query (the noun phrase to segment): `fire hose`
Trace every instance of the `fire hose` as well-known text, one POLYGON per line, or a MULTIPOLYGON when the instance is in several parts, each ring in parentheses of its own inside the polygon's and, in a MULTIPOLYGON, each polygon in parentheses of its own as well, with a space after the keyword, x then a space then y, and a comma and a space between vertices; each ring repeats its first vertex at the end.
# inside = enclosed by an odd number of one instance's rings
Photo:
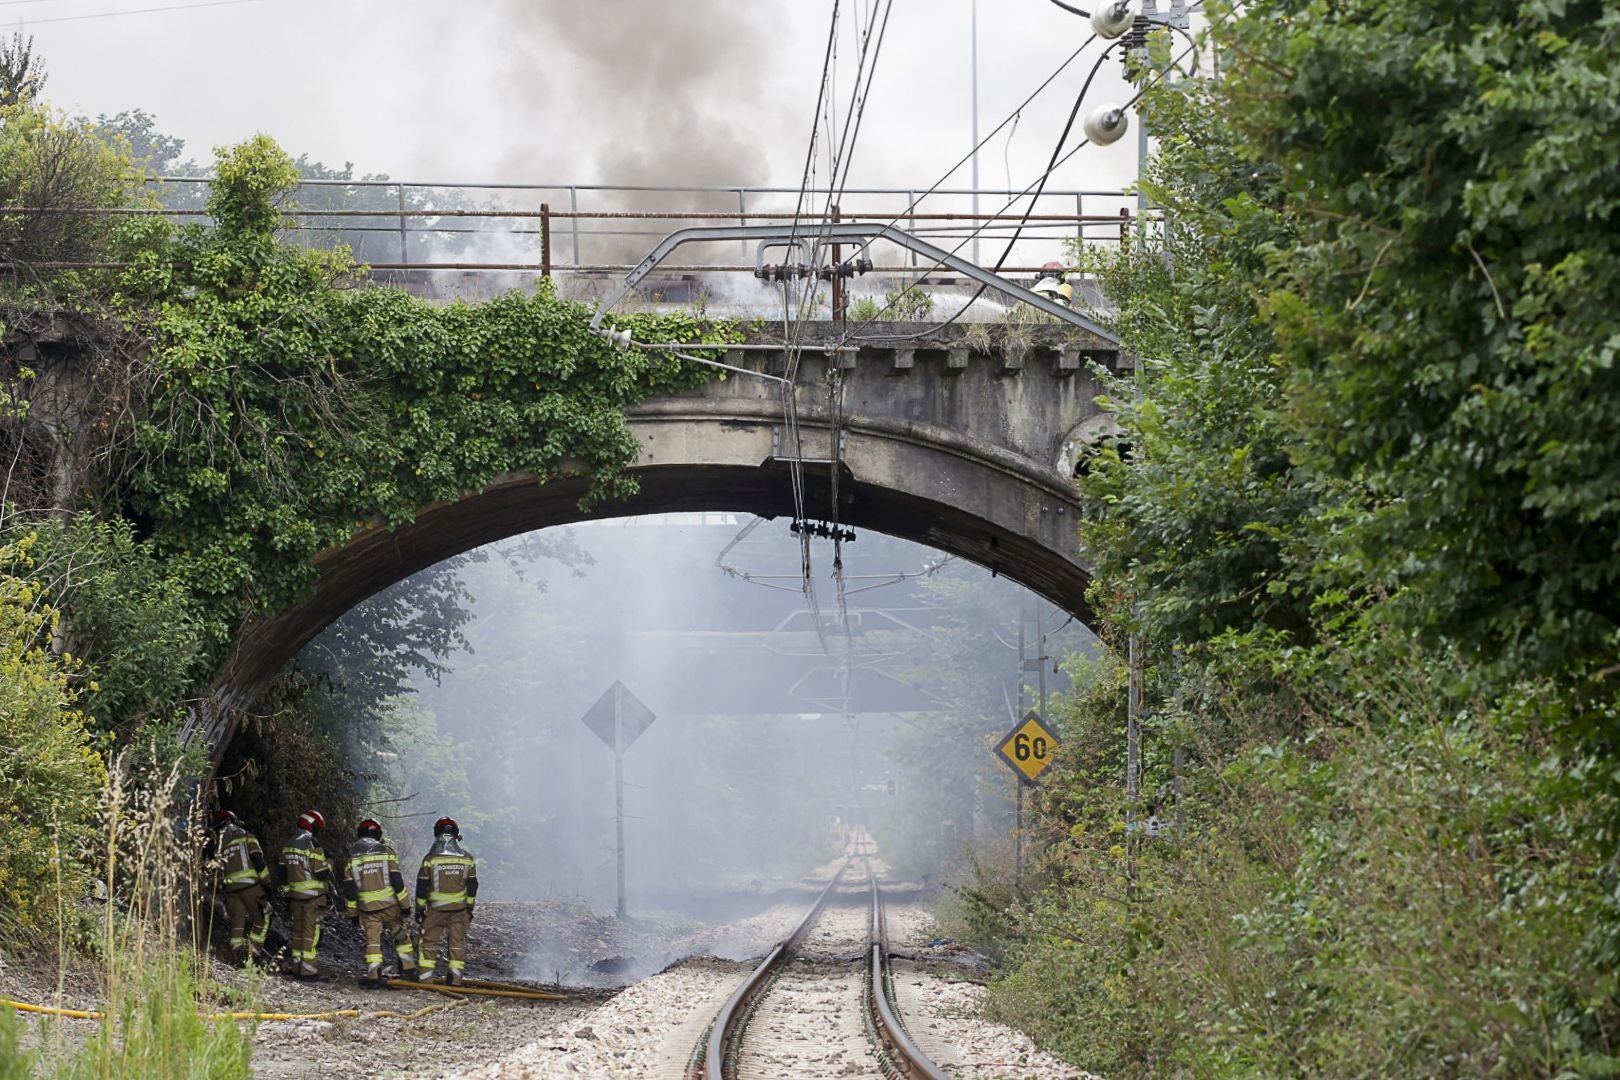
POLYGON ((458 985, 416 982, 402 979, 388 979, 385 984, 392 988, 431 991, 449 995, 464 995, 489 996, 536 1000, 557 1001, 568 1000, 568 995, 554 992, 537 990, 519 985, 469 979, 458 985))
MULTIPOLYGON (((449 1009, 465 1003, 464 997, 452 1001, 434 1004, 408 1013, 387 1010, 365 1013, 357 1009, 334 1010, 314 1013, 283 1013, 239 1011, 201 1014, 201 1019, 210 1021, 227 1020, 281 1021, 304 1020, 326 1020, 344 1018, 382 1019, 387 1018, 413 1020, 434 1012, 449 1009)), ((1 998, 0 1005, 25 1012, 81 1019, 101 1020, 106 1017, 105 1012, 45 1006, 1 998)))
MULTIPOLYGON (((408 1013, 391 1010, 381 1010, 368 1013, 358 1009, 347 1009, 310 1013, 263 1012, 240 1011, 202 1014, 203 1020, 261 1021, 324 1020, 351 1018, 412 1020, 465 1003, 468 995, 551 1001, 568 1000, 568 995, 486 980, 468 980, 459 987, 392 979, 385 984, 393 988, 433 991, 450 997, 450 1001, 429 1005, 408 1013)), ((100 1020, 106 1017, 105 1012, 48 1006, 0 998, 0 1005, 24 1012, 81 1019, 100 1020)))

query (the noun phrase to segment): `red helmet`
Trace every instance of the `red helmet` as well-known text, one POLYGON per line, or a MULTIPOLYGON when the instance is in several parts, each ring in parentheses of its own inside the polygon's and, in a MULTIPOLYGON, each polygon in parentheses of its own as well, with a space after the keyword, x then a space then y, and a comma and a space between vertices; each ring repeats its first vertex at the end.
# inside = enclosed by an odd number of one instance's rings
POLYGON ((215 811, 212 817, 213 826, 217 829, 237 822, 237 817, 231 810, 220 809, 215 811))
POLYGON ((368 818, 358 822, 357 833, 360 837, 370 837, 380 840, 383 834, 382 825, 373 819, 368 818))
POLYGON ((325 827, 325 817, 317 810, 308 810, 299 815, 297 822, 299 828, 313 833, 319 831, 325 827))
POLYGON ((459 827, 457 823, 453 818, 448 817, 444 817, 435 822, 433 830, 435 836, 447 834, 453 835, 459 837, 459 827))

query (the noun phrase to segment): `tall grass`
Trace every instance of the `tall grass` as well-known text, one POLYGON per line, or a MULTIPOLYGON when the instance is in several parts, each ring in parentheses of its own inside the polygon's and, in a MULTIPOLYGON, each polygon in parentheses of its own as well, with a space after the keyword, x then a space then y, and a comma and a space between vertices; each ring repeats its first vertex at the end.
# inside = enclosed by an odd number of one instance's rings
MULTIPOLYGON (((52 1072, 62 1080, 245 1080, 251 1076, 252 1029, 246 1024, 208 1016, 233 1009, 252 1011, 259 993, 251 979, 235 989, 214 984, 206 976, 211 913, 200 906, 196 886, 205 870, 196 818, 199 807, 176 799, 184 770, 178 765, 164 767, 154 760, 134 770, 127 752, 111 768, 103 805, 104 883, 108 898, 93 943, 103 989, 102 1018, 95 1033, 76 1049, 64 1045, 64 1029, 57 1025, 48 1057, 52 1072)), ((4 1052, 6 1034, 0 1027, 0 1055, 4 1052)), ((0 1063, 0 1080, 9 1076, 0 1063)))

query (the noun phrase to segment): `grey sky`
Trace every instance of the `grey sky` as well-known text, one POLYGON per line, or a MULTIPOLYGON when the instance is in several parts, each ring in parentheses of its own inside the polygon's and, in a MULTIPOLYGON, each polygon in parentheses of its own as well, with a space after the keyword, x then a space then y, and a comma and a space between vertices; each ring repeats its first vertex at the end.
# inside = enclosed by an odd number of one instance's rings
MULTIPOLYGON (((694 183, 798 185, 832 3, 828 0, 484 0, 464 5, 405 0, 382 4, 288 0, 59 22, 50 19, 179 3, 185 0, 36 0, 11 7, 16 26, 33 36, 50 69, 49 98, 61 108, 93 115, 143 107, 202 160, 212 147, 264 131, 295 153, 408 179, 631 183, 659 175, 694 183)), ((969 0, 896 0, 851 177, 852 185, 927 186, 970 147, 969 0)), ((980 119, 987 132, 1090 34, 1087 24, 1044 0, 978 0, 980 119)), ((997 137, 981 155, 981 186, 1024 186, 1043 168, 1098 44, 1023 115, 1012 138, 997 137)), ((1116 188, 1135 174, 1135 139, 1081 152, 1050 181, 1054 187, 1116 188)), ((845 0, 838 97, 847 101, 857 51, 850 30, 876 0, 845 0)), ((1126 96, 1112 57, 1088 96, 1087 106, 1126 96)), ((966 165, 948 186, 969 186, 966 165)))

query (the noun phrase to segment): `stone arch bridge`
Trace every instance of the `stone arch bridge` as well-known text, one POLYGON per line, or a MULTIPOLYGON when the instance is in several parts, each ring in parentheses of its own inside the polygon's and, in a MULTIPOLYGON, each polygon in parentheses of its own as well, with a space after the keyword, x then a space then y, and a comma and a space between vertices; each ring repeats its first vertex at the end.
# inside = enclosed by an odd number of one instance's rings
MULTIPOLYGON (((313 593, 299 605, 247 628, 219 674, 211 717, 196 719, 219 753, 229 734, 223 719, 330 623, 369 596, 445 558, 527 531, 594 518, 699 510, 743 512, 771 517, 794 514, 789 468, 796 455, 801 464, 807 518, 830 518, 833 460, 837 457, 839 522, 912 540, 987 566, 1084 619, 1089 575, 1076 550, 1078 499, 1073 479, 1079 453, 1115 428, 1100 407, 1093 363, 1118 372, 1127 363, 1114 344, 1070 326, 987 326, 975 331, 956 325, 913 338, 928 327, 894 324, 853 351, 820 351, 838 340, 840 327, 811 323, 794 385, 798 437, 784 419, 783 383, 741 374, 638 404, 628 416, 642 453, 631 471, 641 490, 632 499, 578 510, 584 482, 567 479, 545 484, 517 474, 455 502, 426 507, 410 525, 368 531, 318 557, 319 577, 313 593), (841 375, 842 403, 835 423, 828 390, 835 365, 841 375)), ((757 373, 782 372, 781 353, 740 348, 727 353, 726 362, 757 373)))

